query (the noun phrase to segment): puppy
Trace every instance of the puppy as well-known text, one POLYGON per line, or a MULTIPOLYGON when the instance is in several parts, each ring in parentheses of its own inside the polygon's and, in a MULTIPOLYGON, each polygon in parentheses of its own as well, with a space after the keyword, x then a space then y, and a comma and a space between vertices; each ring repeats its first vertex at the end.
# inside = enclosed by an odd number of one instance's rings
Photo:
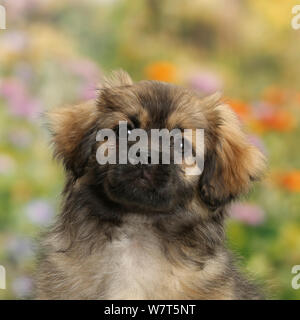
MULTIPOLYGON (((231 254, 225 247, 224 221, 228 204, 240 195, 248 191, 253 181, 261 177, 265 164, 265 158, 246 138, 234 113, 216 98, 201 98, 195 93, 171 84, 154 81, 133 82, 127 73, 120 71, 113 74, 99 91, 99 99, 80 105, 57 109, 49 113, 48 118, 56 157, 64 164, 66 175, 62 209, 53 227, 47 234, 43 242, 37 280, 37 299, 261 299, 259 291, 237 271, 231 254), (129 129, 140 128, 148 131, 152 129, 204 129, 204 167, 200 175, 190 175, 186 173, 187 165, 184 161, 180 164, 99 164, 96 155, 98 147, 105 142, 96 140, 98 130, 109 128, 117 132, 119 121, 127 121, 129 129)), ((117 150, 120 144, 117 138, 113 147, 117 150)), ((192 140, 192 148, 196 148, 192 140)))

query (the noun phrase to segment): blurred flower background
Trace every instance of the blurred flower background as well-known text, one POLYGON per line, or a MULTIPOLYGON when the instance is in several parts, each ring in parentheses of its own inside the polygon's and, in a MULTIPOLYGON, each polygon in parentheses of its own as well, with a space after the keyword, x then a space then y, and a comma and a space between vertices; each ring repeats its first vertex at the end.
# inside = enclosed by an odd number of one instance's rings
POLYGON ((264 152, 269 159, 269 169, 263 184, 258 184, 251 194, 231 206, 231 218, 227 225, 229 246, 241 257, 240 264, 267 288, 271 297, 281 299, 300 299, 300 291, 291 288, 292 266, 300 263, 300 152, 299 148, 300 92, 300 32, 291 28, 291 9, 298 1, 238 0, 84 0, 7 0, 1 2, 7 9, 7 30, 0 30, 0 262, 7 270, 7 290, 0 290, 0 299, 29 298, 33 295, 34 258, 40 232, 50 223, 58 210, 59 196, 63 183, 63 169, 52 160, 47 133, 41 115, 45 110, 65 104, 70 104, 95 97, 97 87, 101 82, 102 76, 117 68, 126 69, 136 81, 145 78, 171 82, 192 88, 204 96, 219 91, 224 92, 224 99, 239 116, 249 134, 249 140, 264 152))

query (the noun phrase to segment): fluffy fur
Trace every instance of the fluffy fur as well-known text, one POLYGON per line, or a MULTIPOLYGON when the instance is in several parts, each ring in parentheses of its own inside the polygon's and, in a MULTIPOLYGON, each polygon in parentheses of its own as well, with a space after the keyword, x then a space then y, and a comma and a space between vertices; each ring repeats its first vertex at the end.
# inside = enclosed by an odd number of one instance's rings
POLYGON ((126 72, 116 72, 100 89, 98 99, 81 105, 66 107, 51 111, 48 116, 55 154, 63 163, 66 171, 66 184, 64 189, 62 210, 53 227, 47 234, 43 242, 37 282, 37 298, 42 299, 257 299, 261 297, 256 288, 236 270, 231 254, 225 247, 224 221, 227 205, 234 199, 249 190, 252 182, 260 177, 264 168, 264 156, 248 142, 234 113, 215 97, 202 99, 192 92, 174 85, 153 81, 133 82, 126 72), (185 174, 185 165, 152 165, 148 173, 148 180, 141 177, 142 167, 130 165, 99 165, 96 160, 96 151, 99 144, 96 140, 96 132, 102 128, 115 128, 120 120, 126 120, 131 126, 146 129, 205 128, 205 161, 203 173, 199 176, 189 176, 185 174))

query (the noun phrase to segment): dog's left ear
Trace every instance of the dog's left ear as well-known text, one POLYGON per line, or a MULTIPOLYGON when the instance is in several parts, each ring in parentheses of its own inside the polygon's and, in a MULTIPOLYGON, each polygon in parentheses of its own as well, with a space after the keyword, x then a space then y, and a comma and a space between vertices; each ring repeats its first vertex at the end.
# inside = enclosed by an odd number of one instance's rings
POLYGON ((83 173, 96 139, 96 129, 95 127, 99 112, 93 100, 86 103, 78 105, 59 108, 49 111, 46 115, 47 124, 52 135, 52 141, 54 148, 54 156, 62 161, 67 171, 71 172, 74 176, 76 178, 80 177, 83 173))
POLYGON ((202 201, 212 209, 216 209, 249 190, 252 182, 260 178, 265 168, 265 157, 255 146, 250 143, 241 128, 241 124, 236 115, 229 107, 223 104, 216 104, 206 108, 206 117, 208 121, 208 127, 205 131, 205 159, 204 168, 199 181, 199 194, 202 201))

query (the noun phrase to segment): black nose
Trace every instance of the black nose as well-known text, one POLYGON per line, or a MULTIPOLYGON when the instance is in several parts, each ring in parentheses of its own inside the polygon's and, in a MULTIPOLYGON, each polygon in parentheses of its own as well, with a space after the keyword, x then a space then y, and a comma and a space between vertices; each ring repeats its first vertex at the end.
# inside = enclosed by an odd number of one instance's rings
POLYGON ((148 181, 151 185, 153 182, 153 173, 151 167, 148 165, 143 165, 141 168, 141 178, 148 181))
POLYGON ((141 157, 142 163, 142 165, 146 165, 146 166, 150 164, 151 164, 151 153, 145 153, 147 154, 143 153, 141 154, 140 150, 139 152, 138 150, 136 153, 136 156, 140 158, 141 157), (141 156, 142 155, 142 158, 141 156))

